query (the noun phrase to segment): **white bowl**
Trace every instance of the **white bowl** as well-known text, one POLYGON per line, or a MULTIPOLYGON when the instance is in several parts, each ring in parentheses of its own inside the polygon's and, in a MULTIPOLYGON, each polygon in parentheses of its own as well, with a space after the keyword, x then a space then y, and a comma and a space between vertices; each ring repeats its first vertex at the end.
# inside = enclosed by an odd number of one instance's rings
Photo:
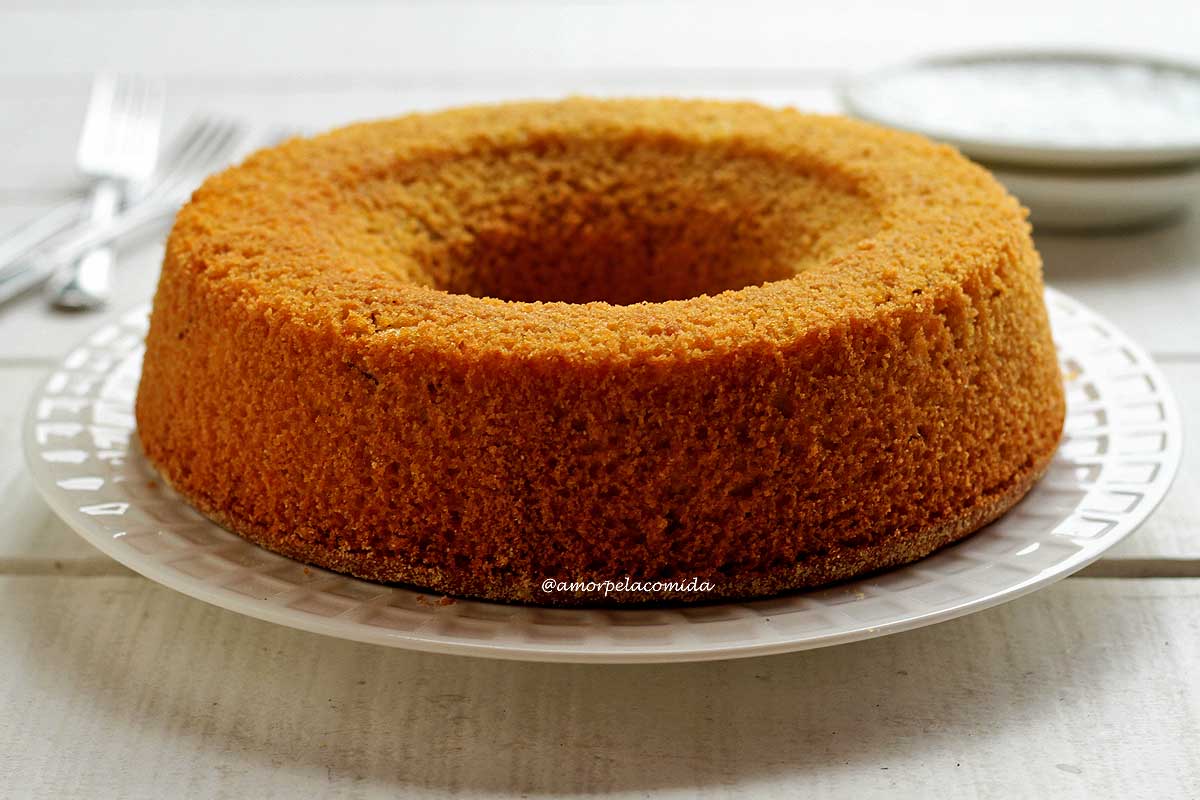
POLYGON ((1124 168, 1171 165, 1200 161, 1200 68, 1146 57, 1106 53, 1059 51, 1011 51, 936 57, 859 76, 841 87, 842 100, 850 114, 888 126, 909 130, 952 144, 974 159, 988 162, 1059 168, 1124 168))
POLYGON ((1006 166, 989 166, 996 178, 1029 209, 1034 227, 1044 229, 1107 229, 1143 226, 1161 222, 1182 211, 1191 203, 1200 198, 1200 163, 1178 168, 1138 171, 1110 171, 1027 170, 1006 166))

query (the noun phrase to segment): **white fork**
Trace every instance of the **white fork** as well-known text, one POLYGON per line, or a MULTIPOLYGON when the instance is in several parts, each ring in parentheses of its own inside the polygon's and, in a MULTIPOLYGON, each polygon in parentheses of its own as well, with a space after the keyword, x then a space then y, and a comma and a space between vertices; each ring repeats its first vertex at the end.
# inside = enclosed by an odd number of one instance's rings
MULTIPOLYGON (((233 120, 207 116, 193 119, 177 136, 160 161, 160 167, 149 181, 136 187, 120 212, 109 222, 101 225, 84 224, 64 233, 54 234, 48 244, 30 244, 31 237, 23 228, 16 236, 0 241, 0 306, 36 286, 43 285, 66 264, 79 259, 82 254, 149 227, 170 217, 188 198, 197 185, 212 172, 226 166, 241 146, 245 132, 242 125, 233 120)), ((269 138, 268 144, 273 144, 286 136, 281 130, 269 138)), ((40 219, 26 227, 43 226, 40 219)))
MULTIPOLYGON (((111 222, 129 189, 150 176, 157 160, 163 101, 162 83, 134 77, 99 76, 94 82, 76 157, 78 170, 94 181, 84 220, 93 225, 104 225, 111 222)), ((56 307, 71 309, 90 309, 104 304, 110 296, 113 253, 109 246, 98 246, 83 253, 61 267, 47 284, 48 297, 56 307)))

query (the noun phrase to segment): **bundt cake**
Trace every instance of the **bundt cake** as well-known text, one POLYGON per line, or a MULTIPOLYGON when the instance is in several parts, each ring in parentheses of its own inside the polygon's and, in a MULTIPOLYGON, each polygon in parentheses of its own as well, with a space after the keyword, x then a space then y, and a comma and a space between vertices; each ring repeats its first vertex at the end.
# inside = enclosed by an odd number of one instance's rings
POLYGON ((757 597, 833 582, 915 560, 976 530, 1014 505, 1046 468, 1060 436, 1065 403, 1042 295, 1041 267, 1022 208, 986 171, 925 138, 839 118, 718 101, 574 99, 468 108, 360 124, 267 149, 204 183, 173 224, 153 308, 135 414, 143 452, 172 486, 211 519, 271 550, 339 572, 461 596, 552 605, 757 597), (603 582, 625 579, 626 592, 604 591, 603 582))

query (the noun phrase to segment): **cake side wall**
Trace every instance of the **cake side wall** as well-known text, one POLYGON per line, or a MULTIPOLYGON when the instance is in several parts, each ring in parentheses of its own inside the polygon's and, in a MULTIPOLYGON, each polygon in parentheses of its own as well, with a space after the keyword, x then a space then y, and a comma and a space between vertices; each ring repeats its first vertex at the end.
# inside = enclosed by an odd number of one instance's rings
POLYGON ((566 359, 422 354, 406 346, 380 352, 329 330, 305 325, 209 280, 180 247, 169 247, 152 320, 136 414, 144 450, 185 496, 229 526, 277 550, 337 569, 464 594, 536 601, 541 579, 701 577, 725 586, 729 595, 753 593, 770 574, 772 591, 845 576, 830 562, 876 553, 851 565, 854 572, 918 557, 947 539, 928 536, 932 530, 966 532, 1016 500, 1050 457, 1062 426, 1062 392, 1042 299, 1037 259, 1025 234, 997 249, 997 258, 968 277, 872 318, 809 333, 786 347, 751 346, 664 363, 660 361, 578 364, 566 359))

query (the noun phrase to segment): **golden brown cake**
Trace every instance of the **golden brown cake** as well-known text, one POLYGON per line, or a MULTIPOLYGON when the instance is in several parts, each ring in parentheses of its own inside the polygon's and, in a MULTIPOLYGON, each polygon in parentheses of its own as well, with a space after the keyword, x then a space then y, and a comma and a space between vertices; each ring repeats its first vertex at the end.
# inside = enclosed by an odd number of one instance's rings
POLYGON ((557 604, 752 597, 811 587, 912 561, 972 532, 1012 507, 1046 468, 1059 438, 1065 403, 1042 295, 1041 267, 1022 209, 985 170, 923 138, 844 119, 712 101, 574 100, 463 109, 361 124, 267 150, 208 180, 176 218, 155 299, 136 411, 144 452, 175 489, 212 519, 271 550, 337 571, 461 596, 557 604), (667 583, 635 592, 543 591, 543 582, 625 579, 667 583), (713 585, 707 592, 670 587, 694 577, 713 585))

